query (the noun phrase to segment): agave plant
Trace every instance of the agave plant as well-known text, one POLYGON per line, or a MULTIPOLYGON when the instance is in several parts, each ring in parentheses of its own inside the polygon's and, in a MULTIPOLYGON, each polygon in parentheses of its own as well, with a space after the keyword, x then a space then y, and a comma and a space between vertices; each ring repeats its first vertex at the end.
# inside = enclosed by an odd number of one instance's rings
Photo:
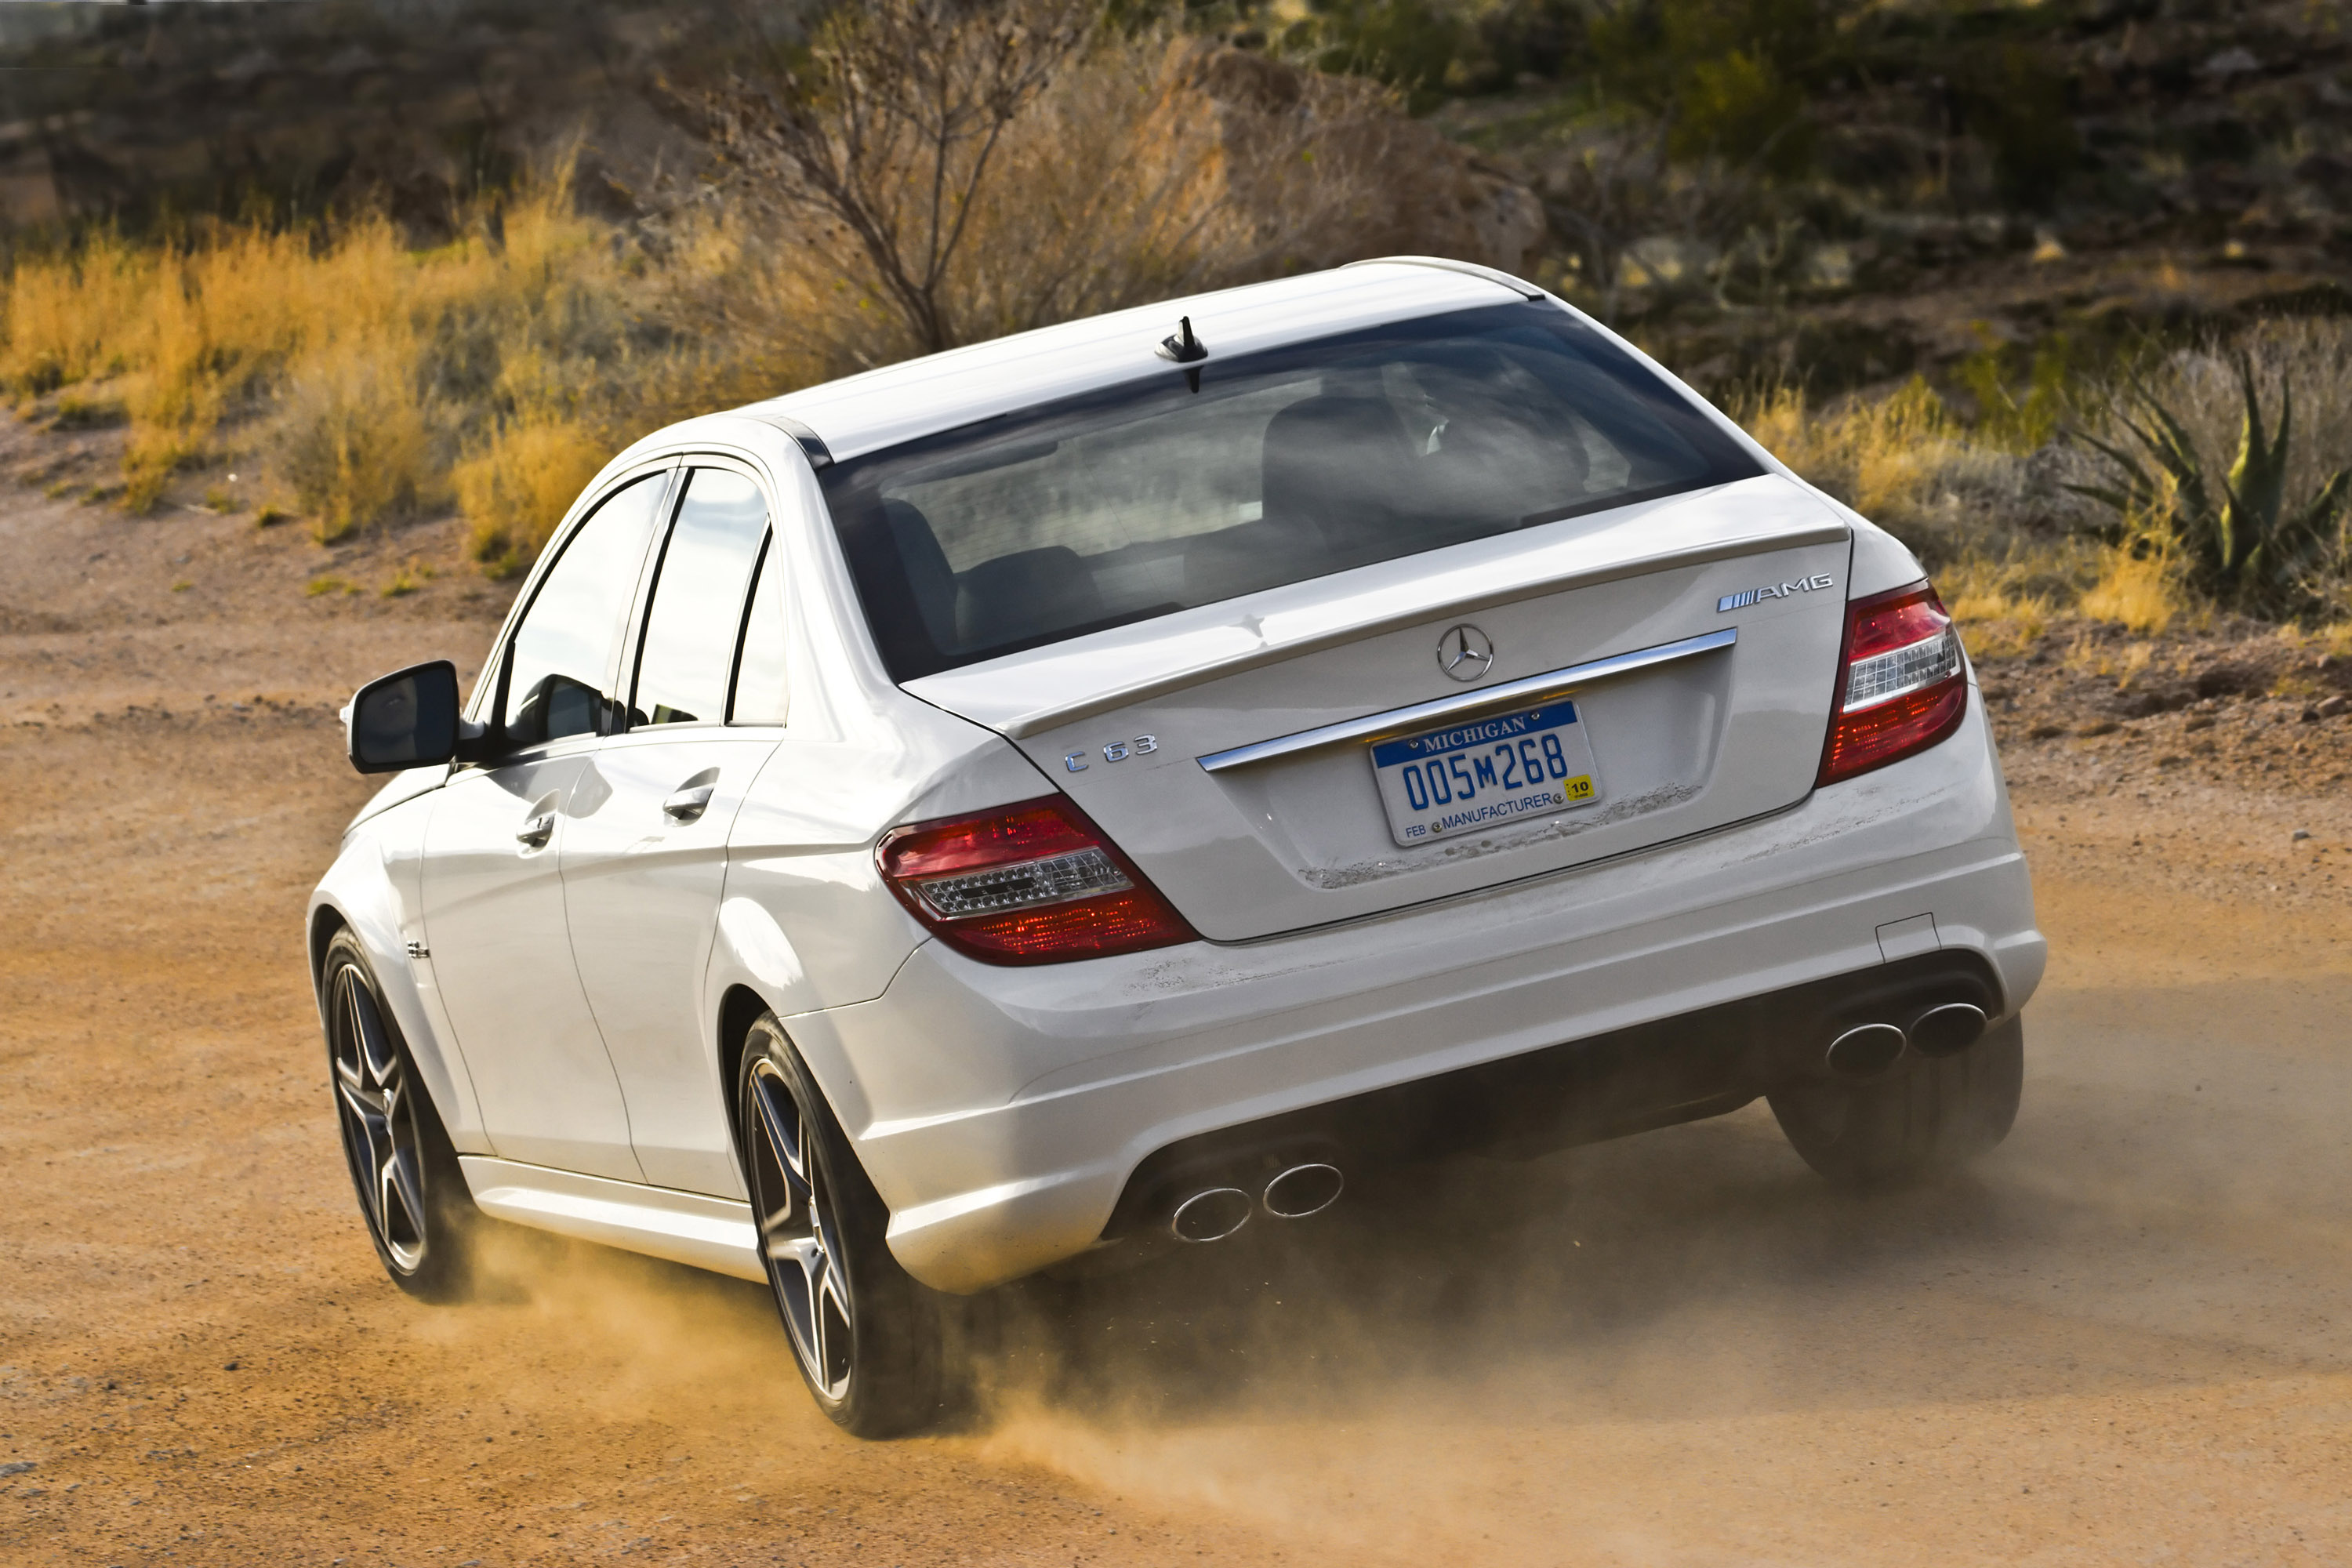
POLYGON ((2275 435, 2271 434, 2250 358, 2242 353, 2235 360, 2244 407, 2238 454, 2227 475, 2212 479, 2187 428, 2141 379, 2128 380, 2118 422, 2145 453, 2079 432, 2076 437, 2104 457, 2115 470, 2113 483, 2067 487, 2111 509, 2117 516, 2108 536, 2119 541, 2137 524, 2166 516, 2188 561, 2191 585, 2213 599, 2253 614, 2277 616, 2303 608, 2312 579, 2344 548, 2343 521, 2352 492, 2352 468, 2338 468, 2301 501, 2290 505, 2285 488, 2294 413, 2292 384, 2282 383, 2275 435))

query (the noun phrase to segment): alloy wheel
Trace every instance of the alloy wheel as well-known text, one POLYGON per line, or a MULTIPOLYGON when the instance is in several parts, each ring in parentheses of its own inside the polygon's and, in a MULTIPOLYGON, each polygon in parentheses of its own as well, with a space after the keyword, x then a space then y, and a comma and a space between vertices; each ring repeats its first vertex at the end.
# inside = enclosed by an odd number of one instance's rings
POLYGON ((756 1114, 751 1132, 751 1184, 763 1260, 795 1351, 810 1383, 827 1401, 845 1398, 854 1365, 850 1287, 837 1244, 839 1230, 824 1169, 815 1155, 812 1130, 782 1074, 769 1061, 752 1066, 751 1089, 756 1114))
POLYGON ((391 1262, 404 1274, 414 1274, 425 1261, 427 1227, 423 1152, 412 1089, 403 1057, 386 1026, 372 985, 355 966, 346 963, 337 971, 331 993, 329 1017, 330 1047, 341 1130, 363 1210, 391 1262))

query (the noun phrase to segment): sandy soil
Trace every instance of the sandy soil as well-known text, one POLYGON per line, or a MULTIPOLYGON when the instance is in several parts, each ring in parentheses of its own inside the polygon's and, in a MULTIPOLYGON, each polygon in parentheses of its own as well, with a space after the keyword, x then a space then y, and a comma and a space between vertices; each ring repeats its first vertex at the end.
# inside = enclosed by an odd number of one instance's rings
POLYGON ((366 786, 341 764, 331 710, 359 679, 412 657, 478 658, 502 595, 454 569, 396 600, 378 589, 399 562, 454 555, 447 531, 416 530, 341 552, 208 513, 138 521, 27 490, 0 514, 0 1558, 12 1563, 555 1563, 626 1555, 730 1563, 1754 1563, 2345 1562, 2352 1552, 2352 1372, 2342 1325, 2352 1286, 2352 1069, 2345 795, 2291 749, 2272 774, 2155 766, 2158 747, 2068 729, 2012 745, 2012 769, 2055 963, 2030 1016, 2031 1075, 2016 1135, 1968 1180, 1879 1202, 1843 1200, 1807 1174, 1761 1110, 1519 1166, 1468 1161, 1363 1194, 1271 1248, 1236 1243, 1085 1288, 1020 1292, 984 1414, 965 1432, 879 1447, 842 1438, 807 1404, 760 1289, 513 1231, 489 1298, 457 1309, 421 1308, 380 1277, 341 1169, 299 941, 300 900, 366 786), (332 572, 370 591, 306 597, 302 584, 332 572))

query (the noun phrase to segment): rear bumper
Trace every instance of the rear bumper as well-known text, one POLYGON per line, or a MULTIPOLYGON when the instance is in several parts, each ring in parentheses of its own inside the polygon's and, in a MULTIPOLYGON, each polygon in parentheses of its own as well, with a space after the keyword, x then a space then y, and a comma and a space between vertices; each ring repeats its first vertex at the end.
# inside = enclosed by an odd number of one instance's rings
MULTIPOLYGON (((975 1290, 1087 1250, 1097 1243, 1146 1158, 1181 1142, 1422 1083, 1575 1042, 1675 1037, 1654 1026, 1804 987, 1861 985, 1928 952, 1978 966, 2004 1016, 2021 1007, 2040 981, 2046 952, 1979 703, 1958 733, 1931 752, 1830 788, 1774 816, 1586 868, 1347 925, 1244 944, 1197 945, 1029 970, 989 967, 926 943, 876 1000, 786 1020, 892 1213, 890 1246, 910 1273, 944 1290, 975 1290)), ((1607 1103, 1637 1111, 1627 1127, 1680 1119, 1632 1089, 1596 1088, 1590 1064, 1608 1060, 1627 1085, 1641 1077, 1642 1051, 1580 1058, 1581 1135, 1607 1135, 1607 1103)), ((1768 1052, 1682 1106, 1682 1115, 1729 1108, 1758 1090, 1768 1052)))

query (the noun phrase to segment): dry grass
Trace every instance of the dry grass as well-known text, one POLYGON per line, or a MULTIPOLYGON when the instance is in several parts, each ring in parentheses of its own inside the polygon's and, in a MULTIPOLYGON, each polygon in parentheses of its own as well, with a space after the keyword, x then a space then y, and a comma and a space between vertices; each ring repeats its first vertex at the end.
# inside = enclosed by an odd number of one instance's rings
MULTIPOLYGON (((2021 652, 2042 637, 2054 616, 2077 615, 2150 636, 2213 609, 2190 592, 2177 506, 2167 493, 2119 523, 2065 489, 2098 478, 2097 464, 2084 447, 2062 438, 2026 452, 2007 428, 1972 427, 1955 416, 1924 382, 1916 379, 1878 398, 1856 397, 1818 411, 1793 391, 1765 395, 1737 412, 1751 433, 1808 479, 1843 499, 1909 543, 1937 575, 1948 602, 1980 653, 2021 652)), ((2174 353, 2146 374, 2150 387, 2181 418, 2212 473, 2226 473, 2237 449, 2243 403, 2227 355, 2243 346, 2275 407, 2283 384, 2295 388, 2294 441, 2287 487, 2291 497, 2352 458, 2352 323, 2316 321, 2261 326, 2237 343, 2174 353)), ((2352 554, 2339 542, 2321 599, 2346 603, 2345 574, 2352 554)), ((2067 387, 2068 401, 2097 410, 2114 401, 2098 384, 2067 387)))
MULTIPOLYGON (((898 246, 881 248, 807 194, 797 164, 741 129, 758 119, 751 89, 735 89, 738 177, 725 205, 681 215, 672 234, 671 263, 656 279, 666 312, 708 337, 724 334, 753 345, 772 380, 791 384, 855 372, 942 346, 956 346, 1177 295, 1402 249, 1480 256, 1467 155, 1402 114, 1396 96, 1367 79, 1299 71, 1254 55, 1149 27, 1132 35, 1103 31, 1007 121, 987 151, 987 177, 973 181, 971 149, 944 159, 928 145, 857 166, 854 205, 898 246), (929 233, 934 163, 951 187, 972 180, 971 199, 957 211, 953 249, 925 268, 906 256, 929 233), (915 274, 926 279, 919 308, 906 300, 915 274)), ((825 141, 822 124, 793 132, 796 144, 825 141)))
POLYGON ((2170 627, 2189 608, 2176 559, 2168 553, 2140 553, 2120 547, 2105 550, 2100 576, 2082 595, 2075 608, 2092 619, 2114 623, 2141 636, 2157 636, 2170 627))
POLYGON ((460 507, 471 523, 474 554, 494 576, 523 570, 570 505, 611 455, 610 447, 580 417, 542 412, 520 416, 491 434, 484 444, 457 467, 453 479, 460 507))
POLYGON ((1915 378, 1881 399, 1851 398, 1824 410, 1812 409, 1801 392, 1786 390, 1766 395, 1736 412, 1751 434, 1801 473, 1928 553, 1957 558, 1982 548, 1989 534, 2017 516, 2028 488, 2027 458, 1979 436, 1955 417, 1924 379, 1915 378))
MULTIPOLYGON (((169 244, 136 244, 97 231, 60 253, 18 258, 0 308, 0 383, 24 414, 64 424, 127 424, 121 489, 90 493, 144 512, 186 474, 235 462, 257 471, 251 493, 292 498, 320 540, 456 505, 470 521, 473 553, 494 576, 523 570, 594 470, 634 435, 688 412, 737 404, 906 355, 924 346, 856 245, 823 224, 752 200, 683 202, 668 222, 640 232, 577 213, 562 171, 467 213, 460 240, 418 252, 377 216, 300 228, 209 222, 169 244)), ((1386 90, 1147 31, 1098 37, 1002 129, 988 179, 974 184, 940 296, 960 342, 1387 248, 1475 253, 1467 155, 1403 117, 1386 90)), ((923 199, 913 166, 884 173, 877 200, 914 205, 923 199)))
MULTIPOLYGON (((556 177, 485 210, 469 237, 431 251, 410 251, 387 220, 367 217, 331 229, 215 225, 176 245, 140 247, 101 232, 66 254, 20 262, 7 287, 0 380, 29 413, 51 391, 57 418, 94 405, 100 386, 118 398, 129 425, 123 460, 123 505, 149 510, 175 475, 249 449, 260 452, 326 541, 379 521, 445 507, 461 489, 483 508, 477 523, 493 561, 517 559, 512 541, 542 532, 554 520, 518 525, 514 485, 468 481, 472 467, 513 448, 509 425, 529 432, 571 425, 570 447, 612 444, 600 428, 598 395, 629 356, 633 316, 607 226, 573 213, 564 180, 556 177)), ((545 436, 525 434, 525 447, 544 448, 545 436)))

